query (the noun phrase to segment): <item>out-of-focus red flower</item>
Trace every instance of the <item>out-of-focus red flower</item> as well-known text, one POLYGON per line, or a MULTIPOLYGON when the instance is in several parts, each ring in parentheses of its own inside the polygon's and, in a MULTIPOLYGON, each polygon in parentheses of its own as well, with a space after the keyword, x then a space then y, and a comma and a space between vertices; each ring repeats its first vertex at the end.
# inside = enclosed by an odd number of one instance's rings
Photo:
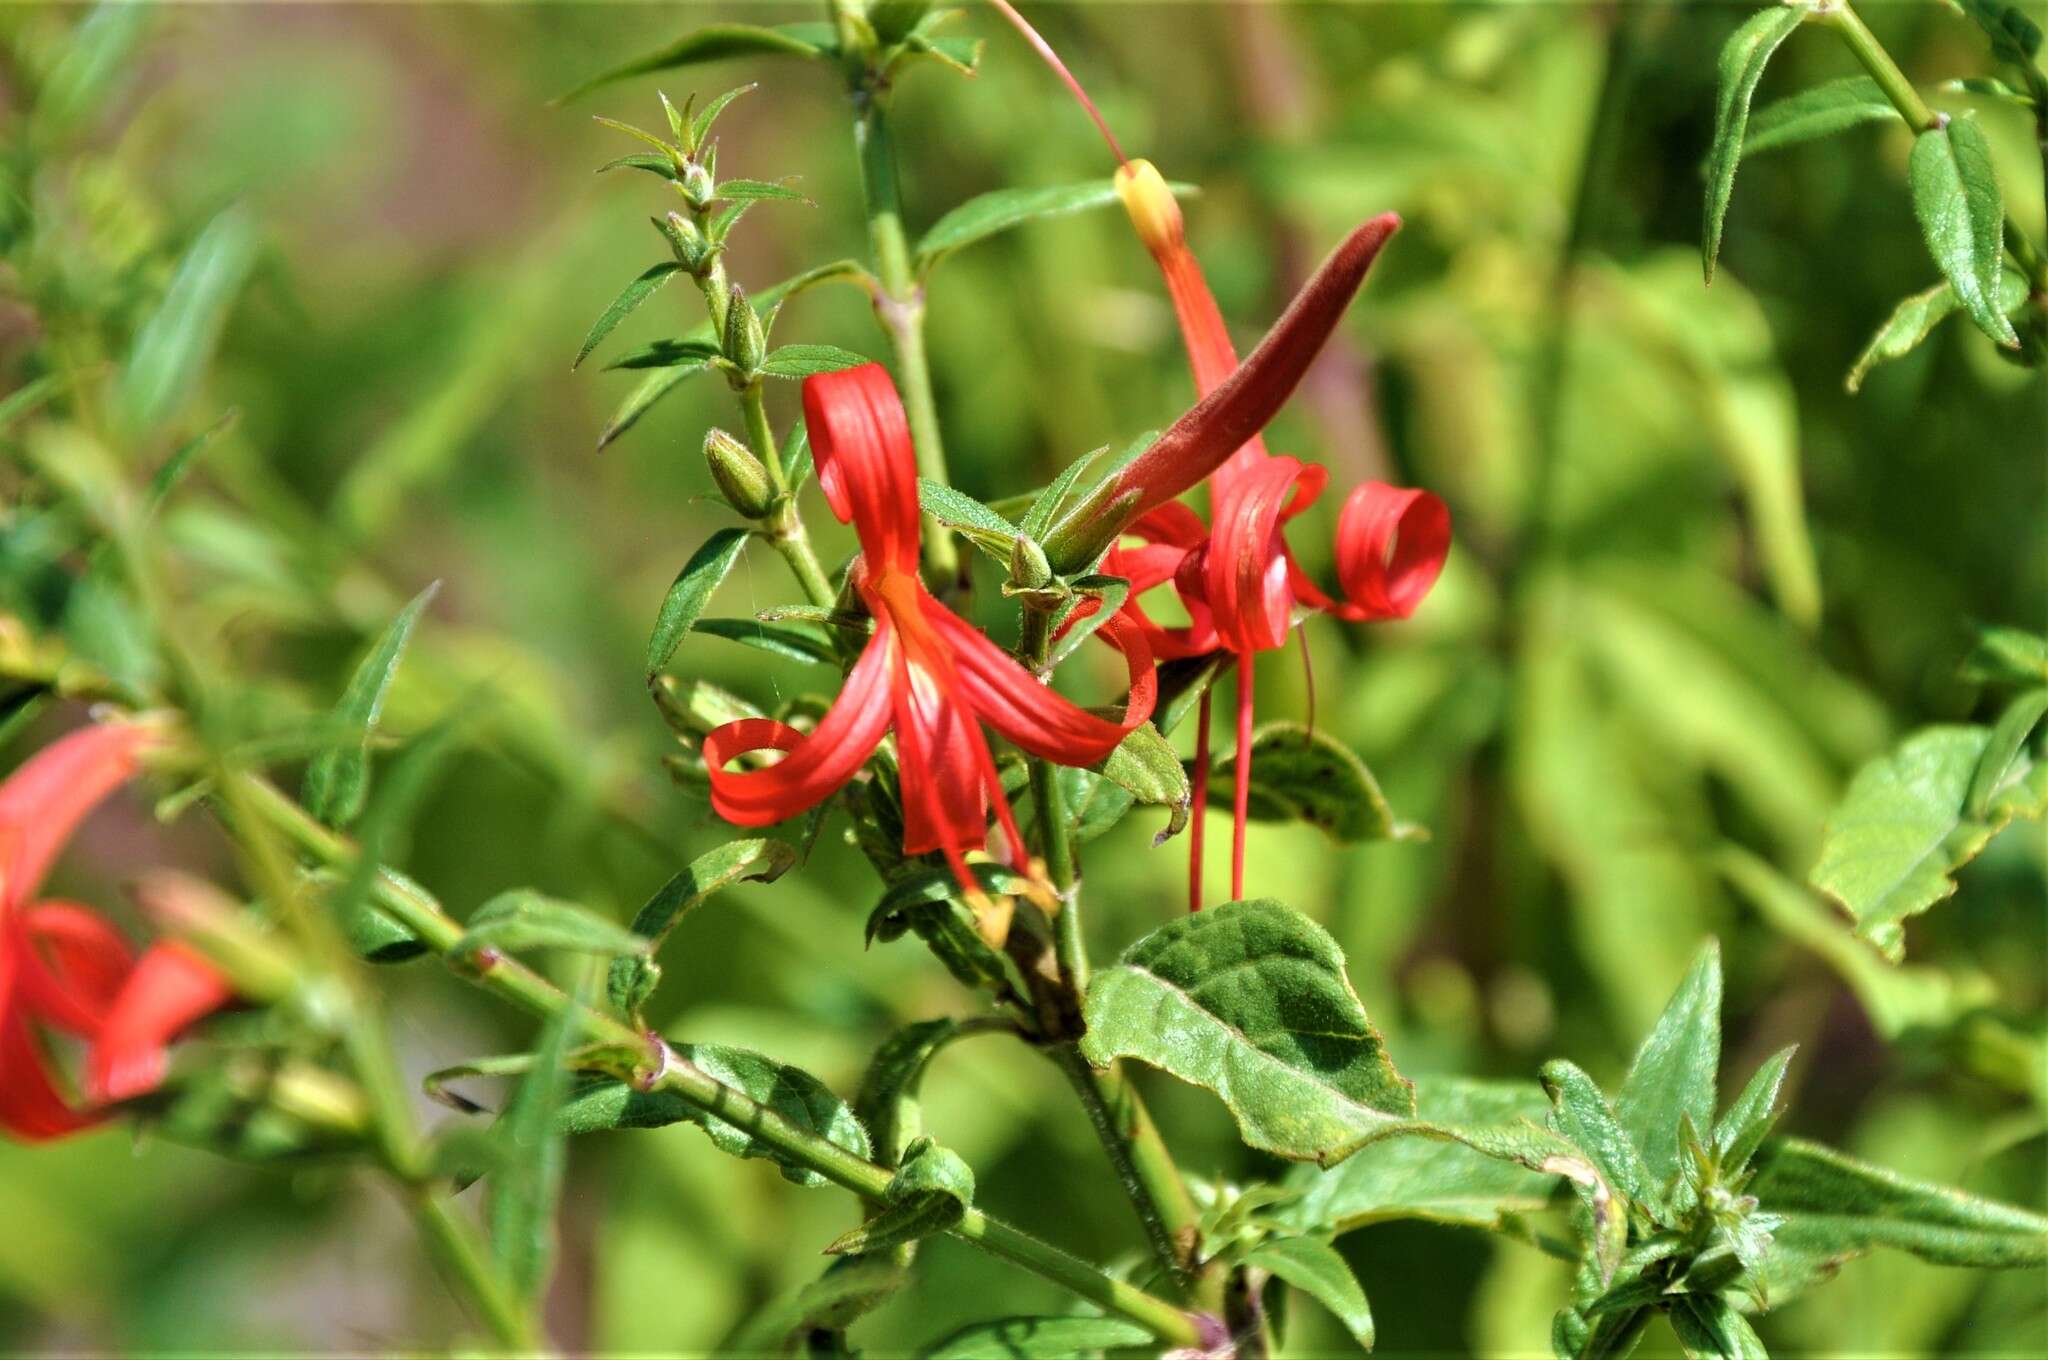
MULTIPOLYGON (((1284 537, 1284 526, 1318 500, 1328 481, 1327 469, 1268 452, 1259 432, 1304 372, 1400 219, 1386 213, 1358 227, 1317 271, 1253 355, 1241 365, 1198 261, 1186 243, 1183 216, 1166 182, 1148 161, 1127 159, 1088 96, 1050 47, 1005 0, 991 1, 1061 77, 1097 125, 1120 164, 1114 182, 1136 233, 1156 262, 1171 298, 1200 401, 1122 474, 1102 499, 1114 504, 1119 492, 1137 492, 1127 532, 1139 545, 1112 547, 1103 570, 1132 580, 1125 612, 1162 659, 1225 650, 1237 657, 1239 702, 1231 892, 1241 898, 1250 783, 1254 653, 1284 646, 1297 608, 1325 612, 1356 622, 1410 617, 1439 576, 1450 545, 1450 515, 1441 499, 1426 491, 1367 481, 1350 492, 1340 510, 1335 544, 1340 594, 1325 593, 1301 568, 1284 537), (1163 628, 1146 615, 1139 595, 1169 580, 1191 618, 1187 628, 1163 628), (1210 480, 1212 525, 1171 499, 1205 476, 1210 480)), ((1199 711, 1191 843, 1190 906, 1201 906, 1202 829, 1208 783, 1210 706, 1206 692, 1199 711)))
POLYGON ((986 846, 990 808, 1002 829, 1011 866, 1028 873, 1030 863, 981 727, 984 723, 1027 752, 1062 764, 1083 766, 1100 760, 1151 713, 1157 690, 1152 657, 1138 626, 1114 619, 1101 632, 1127 661, 1131 687, 1120 722, 1096 716, 1060 696, 928 592, 918 576, 919 525, 915 459, 903 407, 886 369, 870 364, 806 379, 802 402, 821 487, 835 515, 854 526, 862 548, 851 581, 874 618, 874 631, 830 709, 808 735, 769 718, 739 720, 712 731, 703 744, 715 809, 728 820, 746 826, 770 825, 811 808, 849 782, 888 731, 896 734, 907 855, 942 852, 972 896, 978 894, 963 855, 986 846), (778 763, 752 772, 728 770, 729 761, 762 749, 785 752, 778 763))
POLYGON ((72 1133, 97 1121, 105 1104, 146 1093, 163 1080, 168 1042, 183 1028, 229 1001, 231 993, 212 966, 175 941, 154 945, 137 960, 118 931, 90 909, 76 903, 34 898, 44 876, 79 822, 107 795, 134 774, 138 753, 154 738, 145 726, 105 724, 78 729, 39 752, 0 784, 0 1130, 33 1142, 72 1133), (83 1101, 65 1095, 43 1049, 42 1033, 66 1033, 88 1044, 83 1101))

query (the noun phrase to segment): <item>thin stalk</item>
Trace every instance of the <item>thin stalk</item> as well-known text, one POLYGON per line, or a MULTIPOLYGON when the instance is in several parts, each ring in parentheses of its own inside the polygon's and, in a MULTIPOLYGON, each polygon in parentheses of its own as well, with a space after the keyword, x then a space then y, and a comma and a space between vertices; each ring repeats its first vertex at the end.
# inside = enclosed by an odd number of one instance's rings
MULTIPOLYGON (((745 1130, 756 1139, 872 1203, 883 1203, 894 1173, 809 1132, 673 1054, 663 1044, 653 1088, 671 1091, 700 1109, 745 1130)), ((1130 1318, 1170 1345, 1190 1346, 1199 1341, 1195 1320, 1175 1305, 1110 1276, 1060 1250, 977 1210, 970 1209, 951 1233, 1031 1271, 1104 1308, 1130 1318)), ((505 957, 489 965, 462 969, 463 976, 539 1015, 552 1016, 570 1009, 580 1033, 601 1044, 645 1049, 650 1039, 621 1021, 581 1005, 517 959, 505 957)), ((356 847, 318 822, 266 780, 243 776, 249 806, 304 854, 344 870, 355 862, 356 847)), ((431 896, 416 886, 380 873, 371 899, 438 953, 447 954, 464 933, 431 896)))
POLYGON ((796 509, 784 474, 780 452, 766 412, 761 380, 756 380, 741 391, 741 400, 749 442, 756 457, 763 463, 776 497, 775 510, 761 525, 763 534, 788 565, 809 601, 818 607, 831 608, 837 597, 810 543, 805 525, 796 509))
MULTIPOLYGON (((1916 134, 1945 126, 1946 116, 1932 109, 1847 0, 1836 0, 1819 12, 1822 20, 1841 37, 1867 72, 1916 134)), ((2048 258, 2008 214, 2003 235, 2007 249, 2035 292, 2048 291, 2048 258)), ((2048 176, 2048 142, 2043 142, 2044 176, 2048 176)), ((2044 193, 2048 193, 2048 178, 2044 178, 2044 193)))
POLYGON ((508 1294, 478 1244, 475 1231, 456 1214, 447 1198, 422 1185, 408 1188, 412 1215, 443 1273, 458 1294, 468 1301, 499 1343, 508 1350, 531 1355, 545 1350, 545 1342, 533 1328, 529 1315, 508 1294))
MULTIPOLYGON (((855 141, 878 284, 874 310, 895 351, 899 383, 921 477, 942 484, 950 484, 923 334, 924 291, 914 269, 904 224, 893 142, 887 125, 886 90, 870 77, 856 89, 855 141)), ((950 531, 930 516, 924 517, 924 564, 941 589, 958 579, 960 571, 959 549, 950 531)))

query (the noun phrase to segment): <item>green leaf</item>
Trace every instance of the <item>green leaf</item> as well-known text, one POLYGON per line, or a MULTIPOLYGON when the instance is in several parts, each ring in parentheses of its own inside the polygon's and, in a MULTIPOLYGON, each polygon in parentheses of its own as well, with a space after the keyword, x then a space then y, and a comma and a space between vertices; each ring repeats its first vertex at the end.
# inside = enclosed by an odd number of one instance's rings
POLYGON ((733 179, 719 182, 715 190, 715 199, 734 202, 771 200, 811 203, 806 196, 786 185, 752 179, 733 179))
POLYGON ((1123 578, 1103 575, 1079 577, 1068 584, 1074 592, 1057 613, 1053 622, 1054 642, 1047 656, 1044 669, 1049 672, 1067 660, 1116 615, 1128 598, 1130 583, 1123 578), (1074 615, 1083 602, 1093 600, 1095 605, 1089 614, 1074 622, 1074 615))
POLYGON ((1975 774, 1990 744, 1991 731, 1977 726, 1935 726, 1913 734, 1894 750, 1861 767, 1828 821, 1811 884, 1846 909, 1859 931, 1895 962, 1904 956, 1903 923, 1956 891, 1952 873, 1973 859, 1997 832, 2017 818, 2039 819, 2048 808, 2048 765, 2032 766, 2022 760, 1990 798, 1981 818, 1964 814, 1975 774))
POLYGON ((566 1155, 558 1123, 569 1082, 565 1062, 577 1007, 564 1006, 549 1021, 530 1071, 519 1084, 496 1131, 497 1156, 493 1160, 488 1211, 489 1235, 495 1257, 514 1293, 523 1300, 538 1300, 546 1284, 553 1250, 554 1222, 566 1155))
POLYGON ((604 71, 551 101, 555 105, 564 104, 602 87, 632 77, 733 57, 767 55, 819 58, 837 50, 829 23, 793 23, 767 27, 745 24, 717 24, 701 28, 667 46, 604 71))
POLYGON ((1730 1172, 1740 1170, 1756 1152, 1779 1116, 1778 1098, 1797 1046, 1792 1045, 1780 1050, 1759 1067, 1743 1090, 1714 1126, 1713 1141, 1721 1166, 1730 1172))
MULTIPOLYGON (((1112 180, 1106 178, 1077 184, 1002 188, 979 195, 945 213, 920 239, 915 251, 918 270, 927 271, 945 255, 986 238, 1031 221, 1071 214, 1117 203, 1120 199, 1112 180)), ((1176 184, 1169 186, 1177 195, 1195 192, 1192 185, 1176 184)))
POLYGON ((152 6, 103 0, 68 34, 59 55, 35 92, 34 118, 36 130, 41 137, 51 137, 106 106, 103 101, 122 72, 131 68, 131 60, 156 13, 152 6))
POLYGON ((716 344, 685 338, 673 338, 650 342, 605 365, 605 370, 668 368, 686 365, 704 366, 721 357, 716 344))
POLYGON ((1973 646, 1960 667, 1962 678, 1982 683, 2033 686, 2048 681, 2048 638, 2016 628, 1978 625, 1973 646))
POLYGON ((1153 1341, 1150 1332, 1136 1324, 1116 1317, 1041 1317, 1021 1316, 967 1325, 919 1353, 923 1360, 1076 1360, 1110 1350, 1143 1346, 1153 1341))
POLYGON ((983 503, 951 487, 920 477, 918 483, 920 510, 964 536, 1007 571, 1010 566, 1018 531, 1016 526, 983 503))
POLYGON ((1298 1160, 1330 1161, 1380 1129, 1414 1116, 1414 1092, 1397 1072, 1344 973, 1342 953, 1323 928, 1277 901, 1232 902, 1170 923, 1131 945, 1115 965, 1097 972, 1086 997, 1083 1054, 1098 1067, 1121 1057, 1135 1058, 1216 1093, 1232 1111, 1243 1139, 1250 1147, 1298 1160))
POLYGON ((858 1227, 847 1232, 826 1247, 826 1253, 836 1255, 879 1251, 946 1231, 957 1225, 973 1202, 976 1187, 973 1171, 959 1155, 923 1136, 910 1143, 885 1193, 886 1205, 858 1227))
POLYGON ((854 1100, 855 1112, 874 1140, 877 1159, 892 1167, 898 1164, 912 1140, 921 1133, 922 1119, 919 1092, 926 1067, 948 1043, 976 1031, 964 1022, 950 1017, 909 1024, 897 1030, 876 1050, 854 1100))
POLYGON ((588 331, 572 365, 572 369, 578 367, 612 330, 682 269, 682 265, 674 261, 664 261, 651 266, 627 285, 588 331))
POLYGON ((439 581, 429 584, 404 607, 356 668, 330 720, 338 739, 311 760, 304 779, 302 800, 313 815, 332 827, 346 827, 362 813, 369 787, 369 748, 387 694, 414 626, 438 590, 439 581))
POLYGON ((819 1279, 764 1307, 755 1309, 727 1343, 719 1347, 716 1353, 723 1356, 765 1357, 792 1354, 828 1354, 794 1348, 791 1340, 800 1334, 842 1328, 876 1306, 905 1283, 905 1270, 885 1258, 848 1258, 836 1262, 819 1279))
POLYGON ((1838 1262, 1886 1246, 1942 1265, 2003 1268, 2038 1266, 2048 1261, 2048 1218, 2033 1211, 1969 1195, 1958 1190, 1910 1178, 1813 1143, 1793 1138, 1767 1141, 1757 1157, 1758 1174, 1748 1189, 1766 1208, 1787 1216, 1778 1236, 1784 1249, 1825 1254, 1838 1262))
MULTIPOLYGON (((696 858, 690 865, 663 884, 639 911, 632 924, 633 933, 647 943, 644 953, 652 954, 684 917, 718 891, 743 882, 772 883, 797 862, 797 850, 783 842, 760 837, 733 841, 696 858)), ((609 971, 607 997, 622 1014, 636 1015, 659 981, 659 968, 645 957, 615 958, 609 971)))
MULTIPOLYGON (((1255 821, 1301 821, 1316 826, 1342 844, 1378 840, 1427 840, 1426 829, 1397 819, 1367 765, 1333 736, 1289 720, 1263 724, 1253 733, 1249 815, 1255 821)), ((1214 765, 1209 796, 1227 806, 1233 797, 1237 753, 1214 765)))
MULTIPOLYGON (((742 1092, 795 1125, 864 1160, 872 1156, 868 1136, 850 1107, 813 1075, 749 1050, 730 1046, 674 1044, 674 1055, 724 1084, 742 1092)), ((665 1090, 640 1091, 614 1078, 585 1076, 561 1109, 560 1126, 569 1135, 626 1128, 654 1128, 686 1121, 701 1126, 722 1151, 737 1157, 775 1161, 786 1180, 809 1188, 824 1185, 827 1180, 736 1125, 703 1111, 665 1090)))
POLYGON ((1251 1249, 1245 1256, 1246 1264, 1268 1270, 1272 1275, 1317 1300, 1339 1320, 1362 1349, 1371 1350, 1375 1337, 1375 1326, 1367 1298, 1343 1256, 1326 1242, 1309 1238, 1270 1239, 1251 1249))
POLYGON ((2015 772, 2024 773, 2025 766, 2021 764, 2027 741, 2048 710, 2048 689, 2036 689, 2021 693, 2010 702, 1993 727, 1974 771, 1964 805, 1964 814, 1967 818, 1981 820, 1991 817, 1993 802, 2015 772))
POLYGON ((1108 449, 1106 445, 1081 456, 1069 464, 1042 490, 1034 497, 1018 522, 1019 531, 1036 539, 1042 539, 1049 530, 1074 485, 1087 470, 1108 449))
POLYGON ((175 413, 196 385, 216 345, 232 303, 254 265, 259 238, 253 218, 239 207, 230 207, 211 220, 182 257, 155 312, 141 325, 117 383, 114 402, 123 429, 135 434, 149 434, 175 413))
POLYGON ((790 659, 804 662, 829 664, 837 661, 837 654, 827 633, 816 626, 792 622, 770 623, 746 619, 711 618, 698 620, 694 625, 697 632, 719 637, 790 659))
POLYGON ((1552 1100, 1551 1128, 1583 1152, 1607 1182, 1633 1202, 1651 1203, 1657 1196, 1657 1188, 1639 1150, 1594 1080, 1569 1060, 1558 1059, 1544 1064, 1541 1078, 1552 1100))
POLYGON ((1728 203, 1743 150, 1750 103, 1766 65, 1778 46, 1807 18, 1805 6, 1776 4, 1753 15, 1729 38, 1718 58, 1719 77, 1714 132, 1707 163, 1707 192, 1702 252, 1705 276, 1709 285, 1713 281, 1728 203))
POLYGON ((1688 1294, 1677 1298, 1670 1310, 1670 1318, 1682 1349, 1688 1360, 1768 1360, 1768 1352, 1748 1321, 1721 1295, 1688 1294))
POLYGON ((708 103, 689 124, 687 144, 692 150, 702 148, 711 128, 722 113, 735 99, 759 87, 757 81, 722 92, 708 103))
POLYGON ((2017 348, 2020 340, 1998 303, 2003 261, 2004 208, 1987 140, 1973 117, 1949 117, 1942 126, 1918 134, 1907 165, 1914 208, 1930 251, 1965 312, 1986 334, 2005 347, 2017 348))
POLYGON ((0 397, 0 431, 6 430, 13 422, 34 409, 47 399, 64 388, 68 380, 63 373, 50 373, 34 379, 12 392, 0 397))
POLYGON ((652 372, 635 387, 613 415, 599 436, 596 447, 600 451, 634 425, 653 405, 688 378, 706 370, 710 363, 706 361, 684 362, 652 372))
POLYGON ((1869 76, 1855 76, 1830 81, 1768 105, 1750 118, 1742 155, 1746 157, 1821 138, 1865 124, 1903 120, 1881 88, 1869 76))
MULTIPOLYGON (((1859 391, 1870 369, 1881 363, 1904 357, 1918 347, 1937 325, 1961 306, 1951 285, 1945 282, 1901 301, 1859 355, 1845 379, 1845 387, 1851 394, 1859 391)), ((1997 301, 2001 310, 2009 314, 2024 304, 2027 288, 2023 278, 2009 269, 2001 273, 1997 301)))
POLYGON ((2017 7, 2003 0, 1957 0, 1961 8, 1990 38, 1993 52, 1999 59, 2029 68, 2042 45, 2043 35, 2039 26, 2017 7))
POLYGON ((675 578, 665 596, 647 648, 646 674, 651 678, 664 669, 685 636, 698 621, 713 594, 735 565, 751 534, 746 528, 727 528, 718 531, 695 552, 675 578))
POLYGON ((1100 768, 1103 778, 1130 794, 1138 802, 1173 809, 1165 835, 1176 835, 1185 827, 1191 803, 1191 789, 1187 773, 1172 745, 1149 723, 1140 724, 1124 737, 1100 768))
POLYGON ((1162 733, 1170 735, 1185 717, 1196 710, 1202 698, 1233 662, 1233 655, 1223 650, 1203 655, 1176 659, 1161 664, 1158 671, 1159 693, 1152 722, 1162 733))
POLYGON ((676 181, 678 174, 674 160, 671 155, 651 153, 634 153, 618 157, 599 166, 594 173, 601 174, 620 168, 632 168, 645 171, 671 181, 676 181))
POLYGON ((579 905, 548 897, 530 889, 515 889, 498 894, 471 915, 459 940, 449 950, 459 956, 473 956, 486 948, 511 953, 533 950, 559 950, 604 956, 645 954, 650 942, 579 905))
MULTIPOLYGON (((218 437, 233 427, 239 421, 239 408, 231 408, 212 424, 182 444, 153 474, 145 495, 145 506, 152 511, 159 509, 186 474, 199 454, 218 437)), ((4 428, 5 418, 0 416, 0 428, 4 428)))
POLYGON ((1703 948, 1634 1059, 1615 1100, 1615 1115, 1640 1151, 1651 1178, 1648 1189, 1668 1184, 1680 1168, 1679 1129, 1681 1116, 1688 1116, 1697 1130, 1713 1128, 1720 1049, 1722 978, 1718 943, 1711 940, 1703 948))
POLYGON ((776 348, 766 356, 759 371, 768 376, 787 378, 805 378, 813 375, 858 367, 869 362, 865 356, 833 346, 818 344, 794 344, 776 348))
POLYGON ((670 157, 672 165, 677 149, 658 135, 622 121, 602 116, 593 116, 593 121, 603 126, 626 135, 656 149, 657 153, 670 157))
MULTIPOLYGON (((1406 1218, 1494 1230, 1507 1215, 1535 1212, 1547 1204, 1555 1181, 1516 1164, 1483 1155, 1461 1144, 1417 1137, 1391 1139, 1373 1144, 1328 1170, 1303 1165, 1290 1170, 1286 1183, 1301 1192, 1282 1217, 1302 1232, 1339 1235, 1372 1223, 1406 1218)), ((1550 1103, 1536 1084, 1441 1076, 1416 1079, 1417 1116, 1428 1123, 1472 1129, 1524 1125, 1544 1118, 1550 1103)))

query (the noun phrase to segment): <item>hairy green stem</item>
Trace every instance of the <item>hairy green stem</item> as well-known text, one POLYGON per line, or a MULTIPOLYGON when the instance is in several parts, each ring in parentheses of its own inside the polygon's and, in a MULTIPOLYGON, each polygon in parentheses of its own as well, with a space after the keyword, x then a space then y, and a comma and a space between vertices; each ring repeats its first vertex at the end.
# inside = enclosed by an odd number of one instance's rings
MULTIPOLYGON (((663 1046, 654 1087, 675 1093, 698 1108, 736 1126, 800 1164, 873 1203, 882 1203, 894 1173, 802 1128, 674 1055, 663 1046)), ((1194 1320, 1176 1305, 1114 1278, 1060 1250, 972 1208, 951 1232, 1145 1327, 1169 1345, 1193 1345, 1199 1340, 1194 1320)), ((580 1005, 519 960, 508 957, 460 971, 482 986, 544 1017, 572 1008, 579 1032, 600 1044, 645 1049, 651 1040, 620 1020, 580 1005)), ((344 870, 355 863, 356 847, 314 819, 267 780, 245 776, 248 805, 305 855, 344 870)), ((380 871, 371 900, 438 953, 448 954, 464 931, 422 888, 380 871)))
POLYGON ((837 596, 811 545, 804 522, 797 511, 782 466, 781 455, 767 415, 761 381, 757 379, 742 390, 741 400, 749 442, 756 457, 763 463, 776 498, 775 509, 761 525, 764 536, 786 562, 811 604, 824 608, 833 607, 837 596))
MULTIPOLYGON (((1916 134, 1945 126, 1946 117, 1931 108, 1847 0, 1833 0, 1818 12, 1822 20, 1836 32, 1916 134)), ((2007 249, 2035 292, 2048 290, 2048 258, 2008 214, 2003 235, 2007 249)), ((2044 176, 2048 176, 2048 150, 2044 150, 2044 176)), ((2048 191, 2048 179, 2044 179, 2044 191, 2048 191)))

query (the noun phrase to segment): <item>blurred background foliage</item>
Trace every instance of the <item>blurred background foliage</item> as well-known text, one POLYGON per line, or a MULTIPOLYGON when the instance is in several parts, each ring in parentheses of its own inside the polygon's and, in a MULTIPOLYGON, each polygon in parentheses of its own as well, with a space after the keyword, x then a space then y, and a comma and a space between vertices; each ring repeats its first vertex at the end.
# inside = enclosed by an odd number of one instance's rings
MULTIPOLYGON (((1439 591, 1413 624, 1358 630, 1311 621, 1318 722, 1360 751, 1427 842, 1335 848, 1309 827, 1255 826, 1248 883, 1326 924, 1403 1070, 1527 1076, 1554 1052, 1613 1076, 1709 932, 1728 956, 1730 1072, 1797 1041, 1787 1130, 2023 1205, 2043 1201, 2044 853, 2038 834, 2004 836, 1912 932, 1912 962, 1888 967, 1801 885, 1848 772, 1916 724, 1992 715, 1955 672, 1973 619, 2037 627, 2048 614, 2048 388, 1958 323, 1848 396, 1843 374, 1895 301, 1936 281, 1903 191, 1905 138, 1874 128, 1745 164, 1716 285, 1702 289, 1695 250, 1717 47, 1745 12, 1729 5, 1097 5, 1036 11, 1132 151, 1201 186, 1189 232, 1245 342, 1340 231, 1389 207, 1409 220, 1330 354, 1268 438, 1275 449, 1438 490, 1452 503, 1458 544, 1439 591)), ((721 522, 697 448, 706 424, 732 418, 712 385, 684 386, 602 456, 592 446, 633 376, 568 371, 587 322, 658 250, 642 218, 664 199, 640 178, 589 174, 623 148, 587 112, 656 124, 653 80, 548 108, 577 79, 716 17, 814 18, 805 6, 186 6, 105 13, 106 69, 72 73, 74 106, 8 122, 0 391, 121 354, 204 229, 222 302, 216 354, 151 440, 107 440, 132 481, 231 408, 239 412, 162 514, 180 626, 218 653, 249 731, 325 710, 367 640, 428 580, 443 581, 386 713, 398 734, 490 695, 475 741, 441 778, 397 861, 460 912, 521 883, 623 916, 716 833, 708 808, 661 776, 668 741, 636 669, 653 613, 679 563, 721 522)), ((40 1150, 0 1145, 0 1349, 384 1349, 461 1331, 398 1211, 343 1172, 251 1170, 115 1131, 40 1150)), ((1192 395, 1154 272, 1117 214, 1038 223, 950 258, 934 277, 928 335, 956 483, 991 499, 1039 485, 1078 453, 1164 425, 1192 395)), ((850 1211, 680 1129, 576 1143, 550 1322, 570 1349, 708 1350, 765 1300, 812 1278, 850 1211)), ((893 1024, 961 1008, 965 997, 913 942, 860 947, 872 875, 830 834, 805 870, 720 900, 669 945, 666 1032, 762 1048, 848 1089, 893 1024)), ((977 1166, 983 1206, 1088 1255, 1130 1253, 1139 1239, 1055 1070, 1013 1044, 953 1049, 926 1084, 929 1127, 977 1166)), ((991 14, 959 21, 991 41, 977 77, 920 68, 900 91, 898 126, 913 231, 973 192, 1108 174, 1092 130, 991 14)), ((743 61, 664 77, 671 96, 764 82, 720 122, 723 172, 799 181, 815 206, 762 205, 735 240, 732 274, 751 287, 865 248, 844 97, 830 70, 743 61)), ((1342 1239, 1378 1312, 1381 1353, 1543 1353, 1566 1268, 1522 1246, 1406 1223, 1342 1239)), ((1786 1353, 2040 1353, 2048 1343, 2048 1281, 1881 1258, 1759 1324, 1786 1353)), ((49 585, 72 538, 0 480, 0 601, 115 674, 130 663, 118 601, 49 585)), ((883 1353, 987 1312, 1052 1306, 1048 1287, 943 1239, 861 1336, 883 1353)), ((1184 857, 1141 814, 1089 847, 1090 928, 1104 956, 1180 909, 1184 857)), ((528 1024, 429 969, 389 971, 393 1023, 413 1072, 525 1043, 528 1024)), ((139 795, 105 818, 70 882, 103 902, 149 848, 223 864, 203 830, 155 827, 139 795)), ((1874 7, 1869 22, 1918 79, 1984 70, 1981 36, 1932 2, 1874 7)), ((1224 1179, 1265 1171, 1203 1092, 1146 1083, 1185 1165, 1224 1179)), ((0 94, 46 78, 84 14, 53 6, 0 10, 0 94)), ((886 352, 858 294, 824 289, 792 302, 777 337, 886 352)), ((2015 219, 2039 237, 2043 204, 2024 114, 1982 107, 2015 219)), ((704 638, 677 665, 764 699, 803 679, 756 652, 704 638)), ((1793 40, 1771 66, 1759 99, 1851 72, 1836 44, 1793 40)), ((732 615, 790 599, 780 564, 759 553, 724 588, 732 615)), ((1264 716, 1307 709, 1293 651, 1261 660, 1264 716)), ((1341 1350, 1336 1324, 1299 1309, 1291 1352, 1341 1350)), ((627 322, 631 342, 677 332, 674 292, 627 322)), ((852 543, 814 504, 829 560, 852 543)), ((12 760, 73 713, 11 739, 12 760)))

